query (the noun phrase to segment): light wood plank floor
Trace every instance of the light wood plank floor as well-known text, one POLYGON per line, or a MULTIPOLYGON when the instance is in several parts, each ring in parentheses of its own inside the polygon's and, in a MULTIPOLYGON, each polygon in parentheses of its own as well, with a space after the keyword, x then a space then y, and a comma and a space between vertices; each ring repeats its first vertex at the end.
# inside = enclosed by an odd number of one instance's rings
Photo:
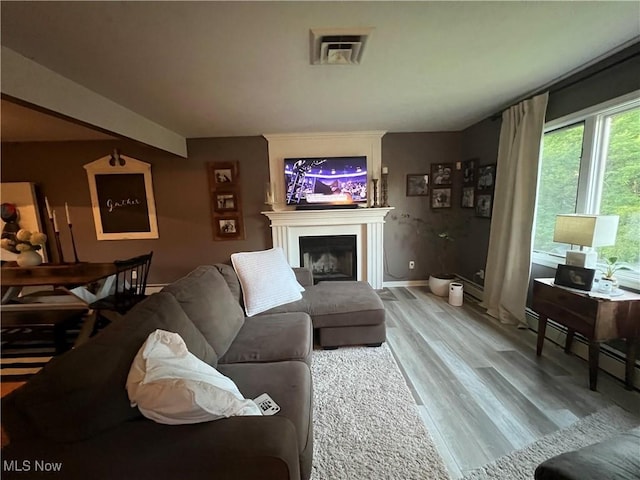
POLYGON ((561 348, 547 341, 541 359, 535 356, 536 335, 532 331, 504 325, 485 315, 477 305, 467 297, 462 307, 451 307, 446 300, 430 293, 427 287, 385 288, 380 294, 387 311, 387 339, 419 407, 422 418, 448 468, 453 479, 460 478, 469 471, 487 464, 548 434, 565 427, 577 420, 608 406, 617 405, 640 416, 640 393, 626 391, 622 382, 601 371, 598 378, 598 393, 588 390, 588 366, 584 360, 564 353, 561 348))

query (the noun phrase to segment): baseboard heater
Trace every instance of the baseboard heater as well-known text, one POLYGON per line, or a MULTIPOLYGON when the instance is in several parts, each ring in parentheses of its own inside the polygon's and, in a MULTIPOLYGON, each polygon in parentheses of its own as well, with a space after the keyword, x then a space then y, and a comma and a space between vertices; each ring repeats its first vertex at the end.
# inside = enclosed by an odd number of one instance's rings
POLYGON ((484 291, 483 289, 483 285, 478 284, 467 278, 456 274, 456 281, 457 281, 463 284, 463 290, 465 294, 469 295, 475 299, 479 302, 483 302, 483 295, 484 291))

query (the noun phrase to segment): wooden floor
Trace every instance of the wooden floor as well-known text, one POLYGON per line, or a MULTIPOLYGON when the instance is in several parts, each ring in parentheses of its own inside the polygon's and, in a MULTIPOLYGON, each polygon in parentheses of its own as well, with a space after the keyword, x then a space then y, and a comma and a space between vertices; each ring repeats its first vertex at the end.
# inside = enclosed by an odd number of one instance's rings
POLYGON ((483 314, 480 308, 467 297, 463 307, 451 307, 445 299, 432 295, 427 287, 385 288, 380 294, 387 311, 387 339, 417 402, 423 419, 453 479, 461 478, 466 473, 501 457, 600 409, 616 404, 640 416, 640 393, 626 391, 622 382, 601 371, 598 378, 598 393, 588 390, 588 367, 585 361, 575 356, 565 354, 561 348, 547 341, 541 359, 535 356, 535 332, 503 325, 483 314))

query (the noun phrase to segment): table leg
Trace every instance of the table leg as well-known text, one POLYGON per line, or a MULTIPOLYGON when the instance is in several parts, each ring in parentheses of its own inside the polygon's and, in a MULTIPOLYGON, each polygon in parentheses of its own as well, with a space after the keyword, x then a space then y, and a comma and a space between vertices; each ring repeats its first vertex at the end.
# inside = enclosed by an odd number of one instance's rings
POLYGON ((59 355, 63 353, 67 350, 66 335, 66 326, 62 324, 56 324, 53 329, 54 343, 56 355, 59 355))
POLYGON ((589 387, 591 391, 596 391, 597 387, 597 380, 599 360, 600 345, 599 342, 593 341, 589 341, 589 387))
POLYGON ((627 390, 633 390, 634 384, 635 365, 637 356, 638 344, 639 343, 638 339, 628 338, 627 341, 626 364, 625 373, 625 386, 627 390))
POLYGON ((567 332, 564 351, 566 353, 571 353, 571 348, 574 337, 575 332, 574 330, 569 328, 567 332))
POLYGON ((547 323, 548 318, 542 314, 539 315, 538 330, 537 345, 536 352, 537 356, 540 356, 542 352, 544 342, 547 323))

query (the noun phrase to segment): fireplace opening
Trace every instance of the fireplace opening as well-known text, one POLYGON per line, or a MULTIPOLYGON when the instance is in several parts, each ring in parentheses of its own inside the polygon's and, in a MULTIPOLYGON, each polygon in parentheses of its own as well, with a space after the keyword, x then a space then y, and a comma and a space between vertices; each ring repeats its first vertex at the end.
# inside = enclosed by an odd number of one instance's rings
POLYGON ((333 235, 329 236, 299 236, 300 265, 311 270, 314 278, 314 283, 321 281, 332 281, 357 280, 356 235, 333 235))

